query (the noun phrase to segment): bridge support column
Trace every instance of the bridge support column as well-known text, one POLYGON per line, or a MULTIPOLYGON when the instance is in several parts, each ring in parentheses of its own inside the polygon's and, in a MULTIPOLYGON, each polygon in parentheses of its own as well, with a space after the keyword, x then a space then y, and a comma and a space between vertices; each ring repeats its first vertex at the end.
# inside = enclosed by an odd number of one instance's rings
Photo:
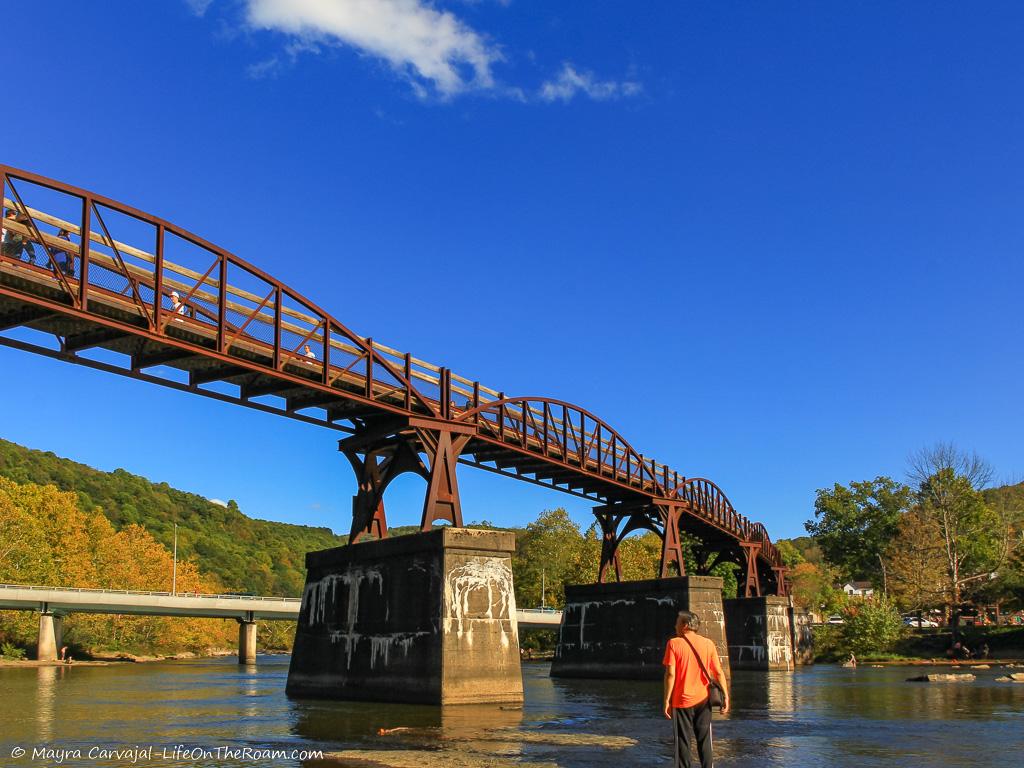
POLYGON ((743 582, 744 598, 760 597, 762 594, 758 559, 762 546, 760 542, 739 542, 743 555, 743 562, 745 566, 745 574, 743 582))
POLYGON ((421 520, 421 530, 428 531, 436 521, 444 521, 456 527, 462 527, 462 511, 456 471, 458 457, 475 432, 475 426, 458 425, 427 418, 412 418, 405 420, 387 420, 339 441, 339 448, 349 460, 356 474, 358 492, 353 498, 353 521, 349 539, 350 543, 356 543, 366 536, 382 539, 388 537, 383 497, 388 485, 401 473, 412 472, 424 478, 427 484, 421 520))
POLYGON ((675 622, 679 610, 691 610, 702 620, 699 632, 715 641, 724 668, 728 670, 729 659, 726 642, 725 623, 721 594, 723 580, 718 577, 685 576, 681 577, 641 581, 567 586, 558 644, 551 670, 551 676, 584 678, 657 679, 663 675, 662 659, 667 641, 675 635, 675 622))
POLYGON ((37 642, 37 651, 36 658, 40 661, 58 661, 58 653, 63 641, 63 618, 44 608, 40 615, 37 642))
POLYGON ((724 601, 729 656, 732 669, 773 670, 790 670, 794 665, 792 616, 788 598, 775 596, 739 598, 724 601))
POLYGON ((291 697, 407 702, 435 704, 521 702, 523 694, 511 564, 515 543, 512 533, 445 527, 428 532, 347 546, 306 554, 307 574, 286 690, 291 697))
POLYGON ((239 625, 238 640, 238 663, 242 665, 256 664, 257 630, 257 624, 253 617, 252 612, 248 612, 247 618, 238 620, 239 625))

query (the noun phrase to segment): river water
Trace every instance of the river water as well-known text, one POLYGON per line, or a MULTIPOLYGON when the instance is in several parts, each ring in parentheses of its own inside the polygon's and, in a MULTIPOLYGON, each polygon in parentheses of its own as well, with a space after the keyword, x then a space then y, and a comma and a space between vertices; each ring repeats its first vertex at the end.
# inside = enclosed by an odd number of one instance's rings
MULTIPOLYGON (((524 765, 567 768, 670 765, 671 733, 659 710, 660 682, 570 681, 549 678, 547 664, 524 664, 525 704, 521 709, 477 706, 441 708, 389 704, 289 701, 284 694, 288 657, 260 655, 257 667, 239 668, 231 658, 67 668, 0 668, 0 766, 132 765, 130 752, 112 760, 89 754, 89 749, 155 749, 134 764, 168 766, 332 766, 412 768, 476 768, 524 765), (323 750, 323 759, 225 755, 220 749, 323 750), (47 759, 32 751, 43 748, 54 750, 47 759), (174 748, 205 749, 206 755, 174 748)), ((1005 670, 980 671, 974 683, 916 684, 904 680, 927 669, 899 667, 847 669, 819 665, 792 673, 734 673, 734 712, 714 722, 717 767, 843 768, 1024 765, 1024 685, 994 682, 1005 670)))

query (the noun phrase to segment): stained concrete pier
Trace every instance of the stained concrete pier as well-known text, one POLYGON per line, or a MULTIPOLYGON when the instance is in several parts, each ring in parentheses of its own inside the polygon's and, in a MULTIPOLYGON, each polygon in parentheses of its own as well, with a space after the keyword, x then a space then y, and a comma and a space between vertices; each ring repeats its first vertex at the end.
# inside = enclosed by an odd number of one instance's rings
POLYGON ((796 608, 790 608, 790 618, 792 637, 793 658, 796 666, 814 664, 814 649, 812 623, 811 615, 807 610, 796 608))
POLYGON ((512 533, 445 527, 434 531, 307 553, 306 562, 308 571, 287 684, 287 695, 300 698, 327 698, 448 704, 497 702, 518 704, 523 697, 511 564, 515 543, 512 533))
POLYGON ((771 596, 739 598, 724 601, 729 658, 732 669, 769 670, 782 670, 793 669, 794 663, 791 612, 788 598, 771 596))
POLYGON ((253 619, 239 619, 238 646, 238 663, 243 665, 256 663, 257 634, 257 624, 253 619))
POLYGON ((566 586, 566 601, 551 676, 560 677, 594 678, 655 679, 664 675, 662 663, 666 642, 675 635, 675 623, 679 610, 691 610, 701 618, 701 625, 698 631, 715 642, 724 668, 729 670, 729 659, 726 642, 725 617, 721 595, 723 580, 718 577, 687 576, 674 578, 616 583, 566 586))
POLYGON ((63 618, 48 610, 40 613, 36 657, 40 661, 54 661, 58 659, 59 649, 63 644, 63 618))

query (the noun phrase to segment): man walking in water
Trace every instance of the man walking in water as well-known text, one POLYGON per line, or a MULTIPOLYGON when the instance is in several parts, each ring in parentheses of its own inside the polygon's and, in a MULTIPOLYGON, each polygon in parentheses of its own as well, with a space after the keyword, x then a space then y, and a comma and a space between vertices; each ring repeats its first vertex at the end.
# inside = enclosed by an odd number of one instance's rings
POLYGON ((664 713, 666 718, 673 720, 675 739, 675 768, 691 768, 691 741, 696 738, 701 768, 713 768, 712 712, 708 692, 708 673, 722 686, 724 697, 721 713, 728 713, 730 704, 729 689, 715 645, 710 639, 698 635, 695 630, 699 623, 698 617, 690 611, 680 611, 676 621, 676 636, 668 641, 663 662, 665 667, 664 688, 664 713))

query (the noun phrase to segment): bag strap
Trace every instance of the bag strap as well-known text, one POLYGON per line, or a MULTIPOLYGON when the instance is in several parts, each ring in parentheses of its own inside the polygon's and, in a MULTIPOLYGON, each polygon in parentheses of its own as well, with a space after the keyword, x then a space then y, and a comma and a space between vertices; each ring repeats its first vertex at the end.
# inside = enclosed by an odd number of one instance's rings
POLYGON ((690 647, 700 669, 709 682, 721 686, 717 679, 710 674, 706 668, 694 646, 684 633, 681 637, 690 647))

